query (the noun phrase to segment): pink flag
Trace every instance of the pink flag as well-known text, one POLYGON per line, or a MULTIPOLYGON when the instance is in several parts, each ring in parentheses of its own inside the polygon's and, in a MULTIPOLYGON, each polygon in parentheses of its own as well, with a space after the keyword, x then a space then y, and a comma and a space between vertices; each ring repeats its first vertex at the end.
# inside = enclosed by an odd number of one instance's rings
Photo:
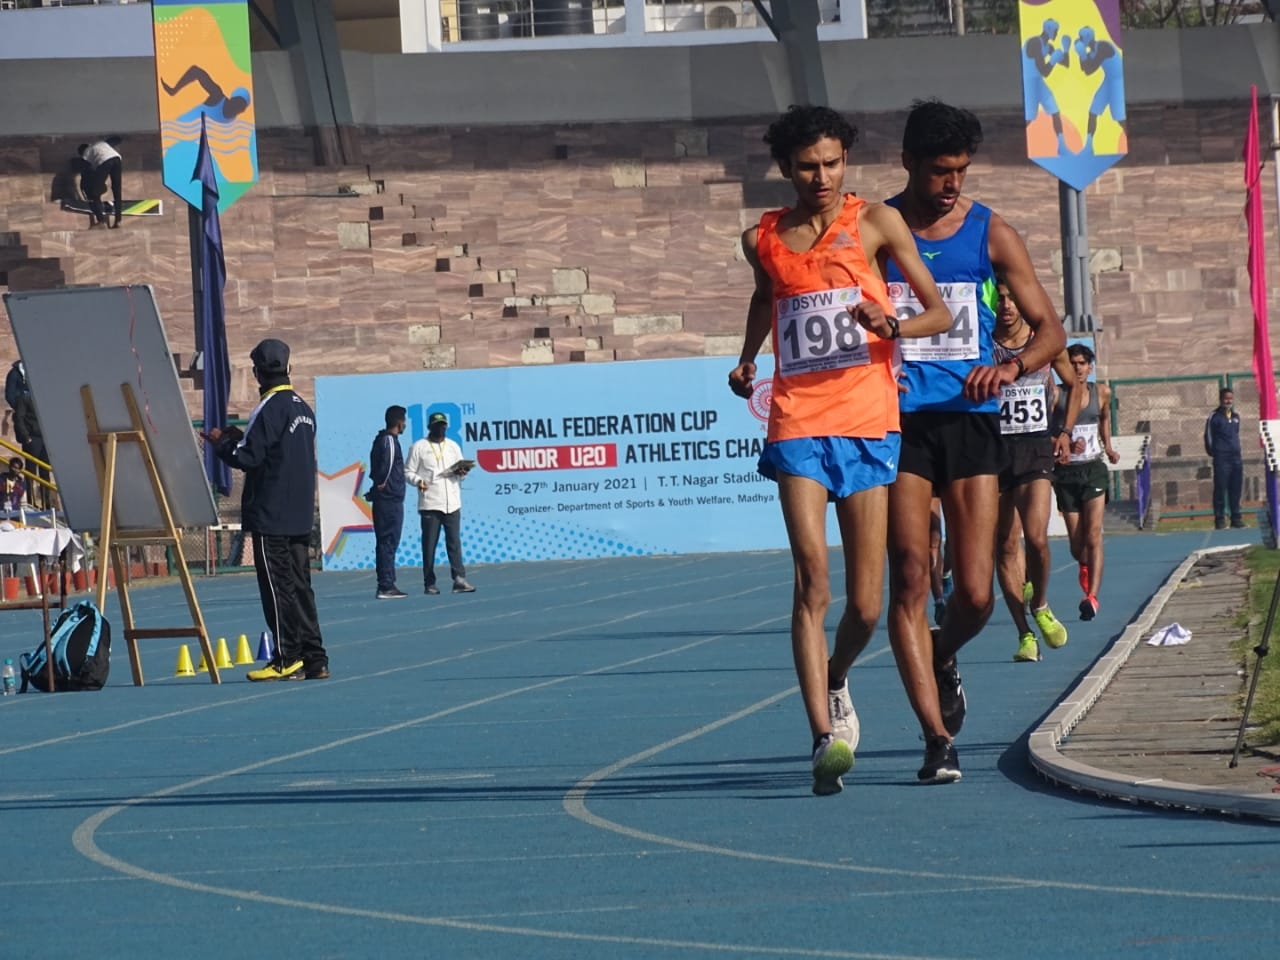
POLYGON ((1257 89, 1255 85, 1251 90, 1251 110, 1244 150, 1244 174, 1247 193, 1245 208, 1248 240, 1248 271, 1250 279, 1250 295, 1254 318, 1253 369, 1260 402, 1260 419, 1273 420, 1279 417, 1271 353, 1269 342, 1265 252, 1264 248, 1265 228, 1260 180, 1262 169, 1259 138, 1257 89))

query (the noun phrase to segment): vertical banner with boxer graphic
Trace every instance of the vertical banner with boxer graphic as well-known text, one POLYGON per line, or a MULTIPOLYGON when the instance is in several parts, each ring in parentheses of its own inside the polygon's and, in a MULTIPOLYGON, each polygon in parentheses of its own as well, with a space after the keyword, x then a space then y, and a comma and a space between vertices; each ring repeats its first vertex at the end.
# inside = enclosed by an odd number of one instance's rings
POLYGON ((1022 73, 1028 158, 1073 188, 1081 191, 1128 153, 1124 83, 1124 53, 1121 38, 1119 0, 1019 0, 1022 73))

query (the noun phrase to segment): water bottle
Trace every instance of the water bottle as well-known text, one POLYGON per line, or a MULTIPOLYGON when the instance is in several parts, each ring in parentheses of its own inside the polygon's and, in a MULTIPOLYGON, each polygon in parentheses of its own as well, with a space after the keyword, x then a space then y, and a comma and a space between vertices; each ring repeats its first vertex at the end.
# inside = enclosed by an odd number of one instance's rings
POLYGON ((15 667, 12 658, 6 658, 4 662, 2 670, 0 670, 0 677, 2 677, 3 691, 4 696, 16 694, 17 680, 15 667))

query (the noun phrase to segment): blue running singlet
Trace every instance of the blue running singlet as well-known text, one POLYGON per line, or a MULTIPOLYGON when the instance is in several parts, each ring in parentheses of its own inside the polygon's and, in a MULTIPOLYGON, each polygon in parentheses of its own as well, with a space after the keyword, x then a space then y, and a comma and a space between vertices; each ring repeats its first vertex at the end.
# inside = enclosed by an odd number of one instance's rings
MULTIPOLYGON (((962 391, 966 377, 974 367, 993 364, 996 288, 994 272, 989 256, 988 239, 991 210, 974 201, 959 231, 944 240, 928 240, 915 236, 918 251, 934 278, 954 321, 950 330, 927 338, 907 338, 900 341, 903 361, 901 380, 907 391, 899 396, 902 413, 919 411, 998 412, 999 397, 977 404, 964 398, 962 391)), ((921 312, 922 307, 893 260, 888 261, 889 294, 901 320, 921 312)), ((885 201, 892 206, 901 207, 901 195, 885 201)))

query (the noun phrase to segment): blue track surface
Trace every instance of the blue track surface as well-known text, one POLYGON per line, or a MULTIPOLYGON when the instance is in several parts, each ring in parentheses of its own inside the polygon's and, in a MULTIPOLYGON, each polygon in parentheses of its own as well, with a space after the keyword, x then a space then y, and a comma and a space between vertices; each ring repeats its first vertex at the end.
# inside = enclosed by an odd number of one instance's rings
MULTIPOLYGON (((789 654, 790 558, 781 552, 477 567, 477 594, 375 602, 372 573, 318 575, 317 587, 333 680, 253 686, 231 669, 223 685, 171 677, 179 641, 142 641, 147 686, 132 688, 123 643, 117 643, 111 686, 99 694, 29 695, 0 701, 1 957, 599 958, 700 957, 1272 957, 1280 900, 1280 834, 1274 826, 1133 808, 1062 792, 1039 781, 1027 767, 1024 737, 1191 549, 1230 540, 1227 534, 1111 536, 1100 618, 1087 625, 1074 620, 1075 574, 1059 541, 1051 598, 1071 631, 1070 643, 1038 664, 1012 664, 1015 638, 1003 608, 960 658, 971 711, 959 744, 964 781, 940 788, 915 785, 922 748, 882 630, 850 677, 863 731, 856 765, 839 797, 811 796, 807 734, 789 654)), ((251 577, 225 576, 196 581, 212 636, 257 635, 261 618, 251 577)), ((187 614, 179 589, 167 586, 133 591, 139 626, 182 624, 187 614)), ((38 613, 0 613, 4 655, 16 654, 37 639, 38 613)))

